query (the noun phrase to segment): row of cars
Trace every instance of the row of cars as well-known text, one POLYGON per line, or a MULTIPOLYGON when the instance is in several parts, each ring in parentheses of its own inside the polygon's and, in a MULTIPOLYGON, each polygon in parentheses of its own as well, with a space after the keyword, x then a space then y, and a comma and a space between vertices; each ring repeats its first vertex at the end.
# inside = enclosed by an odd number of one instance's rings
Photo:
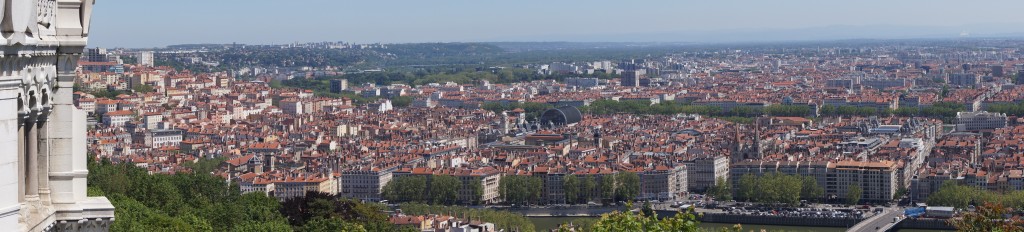
POLYGON ((861 210, 843 209, 815 208, 803 208, 781 207, 776 208, 770 207, 725 207, 720 209, 722 209, 728 214, 744 215, 767 216, 792 217, 823 218, 843 218, 862 219, 867 218, 870 213, 861 210))

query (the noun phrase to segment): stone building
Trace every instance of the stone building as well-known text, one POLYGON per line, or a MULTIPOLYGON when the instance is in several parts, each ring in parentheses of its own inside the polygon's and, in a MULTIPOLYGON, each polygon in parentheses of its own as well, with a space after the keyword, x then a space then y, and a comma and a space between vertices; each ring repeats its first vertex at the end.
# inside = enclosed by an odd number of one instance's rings
POLYGON ((702 157, 684 163, 686 167, 687 175, 687 187, 690 191, 697 192, 704 192, 717 184, 719 180, 728 179, 729 177, 729 159, 724 156, 716 156, 714 157, 702 157))
POLYGON ((978 112, 958 112, 955 121, 957 131, 966 131, 973 132, 985 130, 991 130, 1006 127, 1007 125, 1007 115, 1003 113, 999 113, 980 111, 978 112))
POLYGON ((86 163, 86 112, 73 106, 72 97, 77 65, 87 42, 93 0, 8 0, 0 3, 2 23, 0 67, 0 190, 0 226, 4 231, 107 231, 114 218, 114 208, 105 197, 86 197, 87 168, 86 163))

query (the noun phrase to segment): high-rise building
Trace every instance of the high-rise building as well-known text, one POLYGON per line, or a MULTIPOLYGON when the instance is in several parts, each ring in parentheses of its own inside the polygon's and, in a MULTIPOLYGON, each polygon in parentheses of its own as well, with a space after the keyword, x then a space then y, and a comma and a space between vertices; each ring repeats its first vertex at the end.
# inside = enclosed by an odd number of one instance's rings
POLYGON ((973 87, 981 82, 981 77, 973 73, 953 73, 949 74, 948 81, 949 84, 953 85, 969 87, 973 87))
POLYGON ((992 65, 994 66, 990 66, 991 74, 994 77, 1003 77, 1004 75, 1004 73, 1003 66, 997 65, 992 65))
POLYGON ((88 62, 110 62, 114 61, 108 54, 107 50, 104 48, 87 48, 84 52, 83 59, 88 62))
POLYGON ((348 83, 347 79, 334 79, 330 81, 330 91, 333 93, 340 93, 343 91, 348 90, 348 83))
POLYGON ((88 37, 93 0, 11 0, 0 3, 0 8, 7 9, 1 23, 4 34, 0 41, 1 63, 7 64, 0 79, 0 190, 0 231, 107 231, 114 218, 114 206, 105 197, 87 197, 86 192, 87 170, 86 161, 86 112, 75 107, 72 99, 76 65, 83 54, 88 37))
POLYGON ((629 86, 633 87, 637 86, 641 86, 641 79, 643 79, 646 73, 644 69, 638 69, 640 70, 623 71, 620 83, 623 86, 629 86))
POLYGON ((137 54, 136 59, 138 65, 147 66, 151 67, 154 66, 154 53, 151 51, 142 51, 137 54))

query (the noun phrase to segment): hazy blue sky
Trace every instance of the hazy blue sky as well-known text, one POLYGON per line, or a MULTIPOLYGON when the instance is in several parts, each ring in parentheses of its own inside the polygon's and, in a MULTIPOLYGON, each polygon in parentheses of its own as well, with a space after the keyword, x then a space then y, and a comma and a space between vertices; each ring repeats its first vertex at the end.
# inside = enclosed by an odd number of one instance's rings
MULTIPOLYGON (((977 1, 947 0, 753 0, 746 1, 710 0, 693 1, 669 0, 648 1, 606 0, 571 1, 555 0, 416 0, 404 1, 286 0, 282 1, 252 0, 96 0, 89 45, 107 47, 149 47, 188 43, 232 43, 263 44, 320 41, 383 42, 547 41, 560 40, 600 41, 642 40, 621 35, 663 33, 692 33, 753 30, 769 30, 826 27, 839 25, 852 26, 966 27, 977 24, 1009 24, 1024 25, 1024 0, 977 1)), ((1023 27, 1005 27, 1007 32, 1024 32, 1023 27)), ((664 36, 656 40, 673 40, 672 36, 664 36)), ((688 41, 681 36, 678 41, 688 41)))

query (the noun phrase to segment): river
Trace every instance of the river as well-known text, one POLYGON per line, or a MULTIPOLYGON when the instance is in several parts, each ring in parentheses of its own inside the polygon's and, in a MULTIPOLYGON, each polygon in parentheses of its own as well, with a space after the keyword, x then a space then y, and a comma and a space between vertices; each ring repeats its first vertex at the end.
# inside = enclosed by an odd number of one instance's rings
MULTIPOLYGON (((743 231, 762 231, 760 230, 773 231, 800 232, 842 232, 846 231, 846 228, 829 227, 812 227, 790 226, 764 225, 748 225, 742 225, 743 231)), ((557 227, 560 223, 577 219, 584 219, 589 217, 528 217, 534 224, 538 232, 548 231, 557 227)), ((734 224, 714 223, 701 223, 700 227, 706 231, 719 231, 721 228, 732 227, 734 224)), ((904 229, 897 231, 904 232, 945 232, 940 230, 924 230, 904 229)), ((597 219, 595 216, 591 218, 597 219)))

